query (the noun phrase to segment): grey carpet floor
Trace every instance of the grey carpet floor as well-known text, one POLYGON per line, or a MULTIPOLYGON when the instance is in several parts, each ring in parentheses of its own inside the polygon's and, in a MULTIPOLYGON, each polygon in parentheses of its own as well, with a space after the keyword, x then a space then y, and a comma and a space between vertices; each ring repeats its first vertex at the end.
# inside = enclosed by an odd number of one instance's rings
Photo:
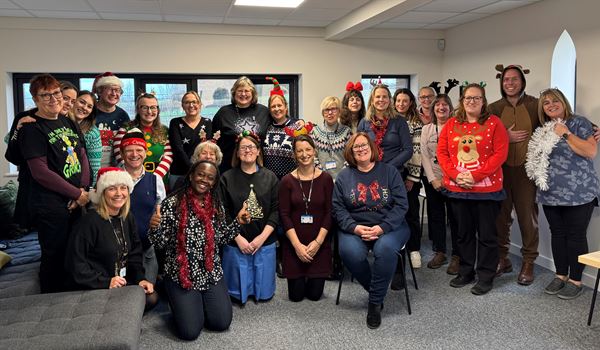
POLYGON ((287 281, 278 278, 276 296, 268 302, 256 304, 250 300, 243 309, 234 305, 232 325, 228 331, 221 333, 204 331, 195 342, 183 342, 175 336, 168 306, 163 300, 156 308, 144 316, 140 340, 140 349, 383 349, 600 349, 600 310, 597 310, 591 328, 586 325, 592 292, 588 287, 578 299, 567 301, 544 294, 543 289, 553 278, 552 272, 539 266, 535 267, 536 281, 528 287, 518 285, 515 280, 520 267, 520 258, 511 255, 515 271, 496 279, 493 290, 485 296, 475 296, 470 293, 470 286, 458 289, 449 287, 448 282, 452 277, 445 273, 446 266, 436 270, 429 269, 425 266, 432 254, 429 247, 423 246, 423 268, 415 270, 419 290, 415 290, 410 278, 409 287, 412 315, 408 315, 403 291, 389 291, 385 300, 381 328, 372 331, 366 327, 367 294, 358 283, 346 279, 343 284, 340 305, 334 305, 338 284, 335 280, 326 282, 323 298, 317 302, 305 301, 298 303, 287 301, 287 281))

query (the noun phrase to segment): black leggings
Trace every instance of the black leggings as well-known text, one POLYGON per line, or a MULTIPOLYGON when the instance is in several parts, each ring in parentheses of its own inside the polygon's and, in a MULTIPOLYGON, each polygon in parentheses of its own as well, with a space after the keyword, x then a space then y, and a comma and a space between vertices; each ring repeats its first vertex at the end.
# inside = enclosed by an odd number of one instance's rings
POLYGON ((323 293, 325 281, 325 278, 308 278, 302 277, 295 279, 287 279, 288 283, 288 291, 289 299, 294 302, 302 301, 305 297, 310 300, 315 301, 319 300, 323 293))
POLYGON ((164 281, 173 318, 180 338, 186 340, 194 340, 199 336, 203 327, 213 331, 223 331, 228 329, 232 320, 232 307, 224 279, 222 279, 215 285, 210 285, 209 289, 204 291, 194 290, 186 290, 167 277, 164 281))

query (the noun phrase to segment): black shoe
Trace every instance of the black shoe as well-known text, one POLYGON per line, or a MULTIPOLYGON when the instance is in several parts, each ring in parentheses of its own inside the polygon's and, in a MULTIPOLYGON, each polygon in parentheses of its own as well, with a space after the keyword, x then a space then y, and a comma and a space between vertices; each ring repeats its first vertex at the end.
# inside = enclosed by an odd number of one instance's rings
POLYGON ((402 290, 405 288, 405 284, 403 276, 401 273, 395 273, 392 280, 391 285, 391 289, 394 290, 402 290))
POLYGON ((282 272, 282 266, 280 261, 276 262, 276 274, 278 278, 284 278, 284 276, 282 272))
POLYGON ((483 295, 489 292, 493 287, 493 282, 488 282, 478 281, 471 289, 471 293, 475 295, 483 295))
POLYGON ((381 313, 382 305, 380 304, 376 304, 370 303, 368 305, 368 309, 367 318, 366 320, 368 328, 372 329, 376 329, 377 328, 381 325, 381 313))
POLYGON ((452 287, 456 288, 460 288, 465 286, 473 282, 474 281, 474 277, 472 276, 468 276, 470 277, 464 276, 458 275, 458 276, 452 279, 449 284, 452 287))

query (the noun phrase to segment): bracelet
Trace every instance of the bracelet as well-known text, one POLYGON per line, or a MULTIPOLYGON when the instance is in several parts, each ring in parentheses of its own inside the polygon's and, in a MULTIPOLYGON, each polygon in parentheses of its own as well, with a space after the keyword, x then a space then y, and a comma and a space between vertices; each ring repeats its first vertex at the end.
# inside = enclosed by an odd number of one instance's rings
POLYGON ((323 244, 321 243, 316 239, 313 240, 320 246, 323 244))

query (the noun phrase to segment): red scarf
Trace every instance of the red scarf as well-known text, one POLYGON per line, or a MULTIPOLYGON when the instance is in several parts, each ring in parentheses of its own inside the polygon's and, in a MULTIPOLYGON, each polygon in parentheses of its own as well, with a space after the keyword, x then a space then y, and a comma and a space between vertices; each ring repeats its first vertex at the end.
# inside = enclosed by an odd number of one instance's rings
POLYGON ((210 192, 206 194, 202 206, 201 202, 190 187, 183 196, 180 204, 181 210, 181 219, 179 223, 177 235, 177 261, 180 267, 179 272, 179 279, 182 287, 186 289, 192 289, 192 284, 189 274, 189 264, 186 246, 187 239, 186 228, 189 222, 188 201, 189 201, 193 212, 205 228, 206 243, 204 249, 204 264, 207 271, 212 271, 214 267, 213 257, 215 252, 215 244, 214 240, 215 232, 212 223, 212 219, 215 213, 212 203, 212 196, 210 192))
POLYGON ((379 155, 379 161, 382 161, 384 152, 381 146, 381 144, 386 133, 389 121, 389 118, 385 118, 381 121, 371 122, 371 127, 375 135, 375 139, 374 142, 377 147, 379 155))

